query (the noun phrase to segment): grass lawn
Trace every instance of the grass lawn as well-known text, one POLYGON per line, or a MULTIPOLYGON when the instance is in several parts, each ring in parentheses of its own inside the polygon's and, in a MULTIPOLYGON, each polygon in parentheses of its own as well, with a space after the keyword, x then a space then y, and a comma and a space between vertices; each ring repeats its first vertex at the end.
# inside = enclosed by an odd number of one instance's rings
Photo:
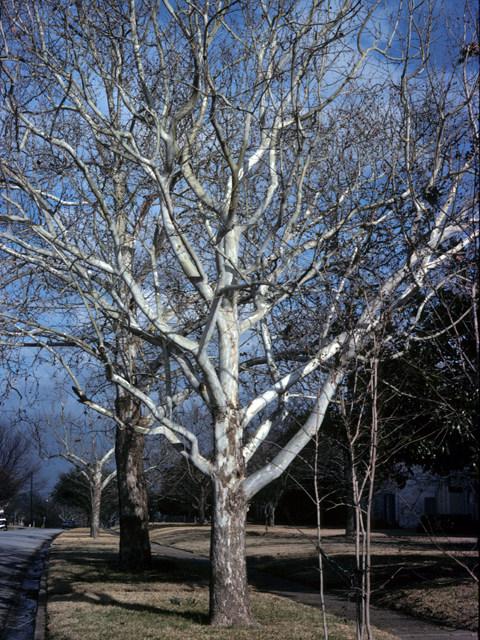
MULTIPOLYGON (((321 614, 318 610, 275 596, 252 591, 251 596, 255 615, 260 624, 258 628, 233 627, 229 628, 213 628, 208 625, 208 571, 184 561, 156 559, 154 571, 140 573, 120 573, 117 569, 118 539, 104 533, 95 542, 89 538, 87 529, 77 529, 63 534, 53 542, 48 573, 47 640, 181 640, 201 639, 236 640, 318 640, 323 637, 321 614)), ((355 629, 353 623, 329 615, 328 622, 330 640, 355 640, 355 629)), ((376 630, 375 640, 394 640, 392 635, 376 630)))
MULTIPOLYGON (((478 586, 463 568, 446 555, 425 536, 405 536, 374 533, 372 539, 373 589, 372 603, 417 617, 456 628, 478 631, 478 586)), ((265 527, 252 525, 247 527, 247 558, 250 566, 318 588, 318 567, 314 544, 316 536, 316 529, 299 530, 279 526, 266 532, 265 527)), ((209 528, 177 524, 177 528, 156 526, 150 532, 150 540, 209 556, 209 528)), ((323 549, 342 568, 350 572, 353 568, 354 540, 343 537, 341 530, 332 530, 323 535, 323 549)), ((475 548, 475 540, 464 538, 437 538, 439 546, 472 568, 478 560, 478 554, 475 548)), ((346 584, 337 566, 325 564, 326 589, 345 589, 346 584)))

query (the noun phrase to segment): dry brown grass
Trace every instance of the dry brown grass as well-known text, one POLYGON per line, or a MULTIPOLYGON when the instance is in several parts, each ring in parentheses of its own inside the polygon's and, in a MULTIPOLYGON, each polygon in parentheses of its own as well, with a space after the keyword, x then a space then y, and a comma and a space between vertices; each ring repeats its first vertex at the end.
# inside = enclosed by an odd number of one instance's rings
MULTIPOLYGON (((257 620, 262 624, 259 628, 213 628, 208 625, 208 581, 207 570, 184 561, 157 560, 155 571, 144 573, 120 573, 117 569, 118 540, 103 533, 97 541, 90 540, 87 529, 63 533, 53 544, 48 575, 47 640, 164 640, 184 640, 194 638, 201 640, 317 640, 323 637, 321 615, 318 610, 279 597, 252 591, 252 603, 257 620)), ((330 640, 353 640, 355 636, 354 624, 329 615, 330 640)), ((394 636, 376 630, 376 640, 392 640, 394 636)))
MULTIPOLYGON (((471 566, 477 561, 478 556, 472 539, 457 539, 440 538, 436 539, 440 549, 425 536, 403 536, 374 533, 372 537, 372 557, 374 590, 372 600, 374 604, 400 611, 408 615, 444 624, 455 628, 476 631, 478 627, 478 586, 469 576, 467 572, 446 555, 442 549, 471 566)), ((315 548, 316 530, 307 528, 299 530, 289 527, 276 527, 266 532, 264 527, 258 525, 247 527, 247 556, 250 566, 301 582, 315 588, 318 586, 318 572, 315 548)), ((180 526, 173 530, 169 528, 154 528, 151 533, 152 541, 208 556, 209 550, 209 529, 205 527, 180 526)), ((330 558, 348 572, 353 570, 354 540, 347 538, 338 530, 327 530, 323 536, 323 548, 330 558)), ((327 588, 340 589, 346 586, 338 567, 327 564, 325 570, 327 588)))
POLYGON ((477 631, 478 627, 478 585, 472 581, 453 581, 446 579, 438 579, 432 584, 424 584, 417 587, 411 586, 407 589, 397 588, 381 594, 374 600, 376 605, 385 606, 399 612, 409 614, 413 613, 427 620, 435 622, 441 621, 455 628, 477 631))

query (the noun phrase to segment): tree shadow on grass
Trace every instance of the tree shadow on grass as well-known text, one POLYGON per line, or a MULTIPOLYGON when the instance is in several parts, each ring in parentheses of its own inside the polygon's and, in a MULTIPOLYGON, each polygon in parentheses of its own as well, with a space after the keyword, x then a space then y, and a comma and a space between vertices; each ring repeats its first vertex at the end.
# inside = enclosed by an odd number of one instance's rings
POLYGON ((143 584, 152 585, 166 583, 190 586, 193 594, 196 588, 208 587, 209 579, 208 566, 203 564, 197 566, 186 560, 154 557, 152 570, 142 572, 120 571, 118 567, 118 557, 115 553, 109 554, 100 551, 96 553, 73 554, 65 553, 61 557, 68 572, 69 558, 75 571, 73 576, 52 578, 49 585, 49 600, 65 603, 86 603, 103 607, 115 607, 138 614, 148 614, 173 618, 179 618, 202 625, 209 625, 209 615, 195 609, 189 598, 185 598, 183 604, 180 599, 172 605, 178 605, 178 611, 147 604, 123 602, 110 595, 92 590, 87 593, 76 592, 72 582, 79 584, 123 584, 126 588, 143 584))
MULTIPOLYGON (((61 602, 66 603, 84 603, 104 607, 115 607, 127 611, 140 614, 144 614, 159 615, 174 618, 181 618, 198 624, 205 625, 209 624, 209 615, 194 609, 182 609, 180 600, 178 611, 174 611, 160 607, 146 604, 140 604, 120 601, 112 596, 104 593, 92 592, 92 596, 84 593, 71 593, 71 597, 65 594, 61 597, 61 602)), ((54 594, 51 598, 52 602, 56 600, 54 594)))
MULTIPOLYGON (((466 570, 449 558, 442 555, 410 554, 406 556, 402 554, 380 555, 372 553, 371 559, 372 569, 372 585, 374 589, 415 586, 422 582, 431 583, 441 578, 449 578, 453 580, 470 580, 466 570)), ((258 556, 254 559, 249 559, 247 563, 250 568, 268 572, 280 577, 286 578, 313 588, 317 588, 319 579, 317 556, 277 558, 270 556, 258 556)), ((327 591, 333 589, 351 591, 351 578, 355 568, 353 554, 340 554, 336 553, 331 555, 331 561, 324 561, 324 578, 327 591)), ((463 561, 472 566, 477 559, 464 557, 463 561)))
POLYGON ((96 583, 100 580, 105 583, 122 583, 126 585, 132 585, 144 583, 153 584, 167 582, 174 584, 182 584, 195 585, 199 587, 209 587, 209 571, 208 562, 198 562, 189 560, 158 557, 152 558, 152 568, 147 571, 127 571, 119 569, 117 554, 98 553, 72 554, 64 553, 60 559, 64 561, 64 566, 68 572, 70 557, 74 571, 74 575, 65 579, 57 578, 52 581, 52 593, 61 592, 68 593, 71 580, 85 584, 96 583))

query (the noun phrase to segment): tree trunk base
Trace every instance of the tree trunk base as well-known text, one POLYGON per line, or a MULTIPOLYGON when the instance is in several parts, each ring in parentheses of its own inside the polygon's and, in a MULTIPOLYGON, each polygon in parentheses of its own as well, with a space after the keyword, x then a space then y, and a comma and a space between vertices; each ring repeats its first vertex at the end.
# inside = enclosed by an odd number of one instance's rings
POLYGON ((143 463, 144 436, 131 430, 123 430, 117 427, 115 452, 117 468, 117 478, 119 497, 120 531, 120 543, 119 566, 121 570, 134 571, 142 571, 151 568, 151 553, 148 528, 148 514, 147 495, 143 463))
POLYGON ((251 609, 247 578, 245 550, 246 522, 246 504, 243 495, 231 487, 227 489, 214 482, 214 510, 211 537, 210 590, 210 622, 212 626, 259 626, 251 609))
POLYGON ((211 626, 221 627, 234 626, 241 626, 258 627, 262 626, 254 619, 253 614, 249 616, 239 616, 234 620, 232 621, 231 617, 220 616, 216 616, 210 620, 211 626))

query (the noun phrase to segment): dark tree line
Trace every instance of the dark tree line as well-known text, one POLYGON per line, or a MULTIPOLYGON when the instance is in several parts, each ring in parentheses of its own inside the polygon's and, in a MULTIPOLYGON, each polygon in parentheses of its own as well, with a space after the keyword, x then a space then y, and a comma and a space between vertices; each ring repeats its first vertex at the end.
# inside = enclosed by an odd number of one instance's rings
POLYGON ((11 426, 4 422, 0 422, 0 507, 6 507, 10 501, 16 498, 20 491, 25 488, 26 483, 33 473, 38 472, 38 463, 34 461, 31 452, 31 448, 29 442, 11 426))

